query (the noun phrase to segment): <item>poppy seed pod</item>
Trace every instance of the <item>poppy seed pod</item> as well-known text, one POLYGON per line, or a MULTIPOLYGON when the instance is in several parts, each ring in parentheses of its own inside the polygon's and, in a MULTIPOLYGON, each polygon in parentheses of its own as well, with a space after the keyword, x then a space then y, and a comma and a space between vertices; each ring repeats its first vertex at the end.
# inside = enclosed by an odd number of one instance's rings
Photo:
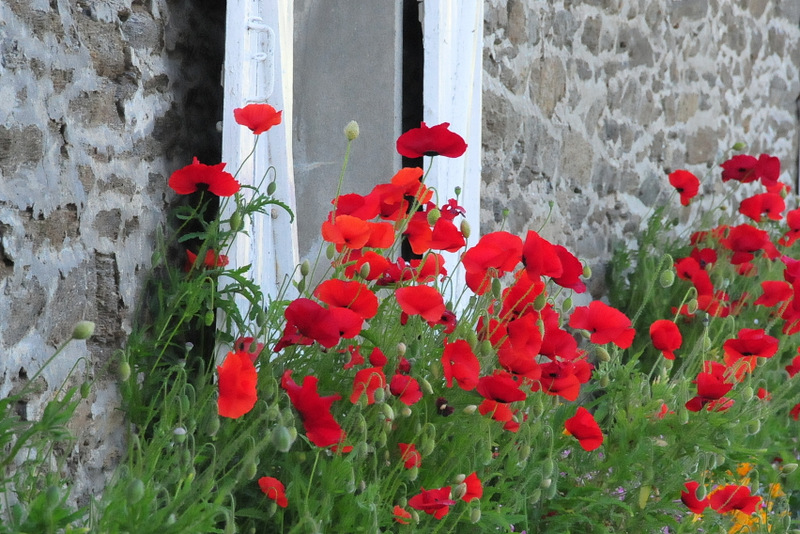
POLYGON ((360 134, 360 129, 358 124, 355 120, 351 120, 344 128, 344 133, 348 141, 352 141, 358 138, 360 134))

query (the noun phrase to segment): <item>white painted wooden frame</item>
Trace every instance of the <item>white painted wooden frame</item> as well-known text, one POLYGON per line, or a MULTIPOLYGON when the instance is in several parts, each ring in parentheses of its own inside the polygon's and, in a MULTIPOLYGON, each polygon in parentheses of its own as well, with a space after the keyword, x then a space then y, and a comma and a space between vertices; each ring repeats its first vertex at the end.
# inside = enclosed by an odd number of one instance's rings
MULTIPOLYGON (((227 0, 226 45, 223 77, 224 95, 223 142, 222 155, 229 171, 233 172, 241 166, 237 179, 242 183, 257 186, 272 166, 277 185, 275 196, 295 210, 296 206, 291 143, 292 119, 293 22, 293 0, 227 0), (242 165, 253 147, 254 137, 251 131, 235 122, 232 110, 251 103, 267 103, 283 111, 281 124, 260 135, 256 152, 242 165)), ((259 285, 266 296, 274 297, 298 262, 297 231, 287 212, 276 206, 270 214, 256 216, 245 222, 248 235, 238 234, 229 255, 232 268, 251 265, 250 276, 259 285)), ((273 176, 271 169, 261 188, 265 188, 273 176)), ((246 302, 240 302, 240 309, 246 310, 246 302)), ((228 206, 227 218, 234 206, 228 206)))
MULTIPOLYGON (((463 157, 453 158, 435 157, 431 172, 425 183, 437 189, 441 203, 454 196, 455 187, 461 187, 460 204, 465 208, 472 233, 467 245, 474 245, 478 240, 480 218, 481 166, 483 19, 483 0, 425 0, 421 3, 424 48, 423 117, 429 126, 449 121, 451 130, 463 136, 469 147, 463 157)), ((462 269, 456 275, 455 297, 465 287, 462 269)), ((446 254, 446 265, 453 266, 457 260, 456 254, 446 254)))

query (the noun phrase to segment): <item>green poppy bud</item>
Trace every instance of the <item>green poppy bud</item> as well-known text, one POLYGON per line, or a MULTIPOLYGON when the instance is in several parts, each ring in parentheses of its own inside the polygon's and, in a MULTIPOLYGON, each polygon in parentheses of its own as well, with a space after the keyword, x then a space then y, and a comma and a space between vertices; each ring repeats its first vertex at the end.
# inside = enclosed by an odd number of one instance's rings
POLYGON ((534 505, 538 503, 541 499, 542 493, 541 489, 537 488, 531 492, 529 500, 530 504, 534 505))
POLYGON ((457 198, 461 193, 462 191, 462 188, 459 186, 457 186, 454 188, 454 192, 457 198))
POLYGON ((462 234, 465 239, 468 239, 471 235, 471 227, 469 223, 466 219, 462 219, 461 223, 460 224, 460 229, 462 234))
POLYGON ((371 269, 370 264, 368 263, 363 263, 359 270, 359 274, 361 278, 366 279, 367 279, 370 273, 371 269))
POLYGON ((476 350, 478 346, 478 338, 477 333, 473 330, 469 330, 465 336, 466 341, 467 341, 472 349, 476 350))
POLYGON ((439 209, 435 208, 430 210, 427 214, 427 221, 430 226, 433 226, 440 219, 441 215, 441 213, 439 209))
POLYGON ((268 184, 266 191, 267 195, 271 195, 270 196, 274 195, 277 189, 277 184, 274 180, 268 184))
MULTIPOLYGON (((374 399, 376 403, 380 403, 384 402, 385 398, 385 391, 383 388, 379 388, 374 391, 374 399)), ((387 419, 391 419, 393 418, 389 418, 387 419)))
POLYGON ((785 474, 790 474, 794 472, 798 467, 798 463, 786 463, 781 467, 781 471, 785 474))
POLYGON ((211 326, 214 322, 215 318, 215 314, 213 310, 208 310, 205 315, 204 318, 204 324, 207 326, 211 326))
POLYGON ((433 438, 423 438, 420 446, 419 451, 422 456, 428 456, 434 451, 436 443, 433 438))
POLYGON ((300 268, 300 274, 303 276, 307 276, 310 272, 310 263, 308 259, 306 259, 301 263, 300 268))
POLYGON ((471 415, 475 413, 477 409, 477 405, 468 405, 464 407, 462 411, 464 414, 471 415))
POLYGON ((479 345, 479 351, 482 356, 488 356, 492 354, 494 350, 490 340, 485 338, 479 345))
POLYGON ((306 284, 306 280, 307 279, 303 278, 299 281, 298 281, 296 285, 299 293, 301 293, 305 290, 306 284))
POLYGON ((355 120, 351 120, 344 128, 344 133, 348 141, 352 141, 358 138, 360 133, 360 129, 358 124, 355 120))
POLYGON ((231 231, 234 232, 239 232, 243 227, 243 219, 241 213, 237 210, 232 213, 229 223, 231 231))
POLYGON ((139 479, 132 479, 128 484, 126 490, 126 496, 128 503, 133 504, 137 503, 144 497, 145 489, 143 482, 139 479))
POLYGON ((72 339, 77 340, 85 340, 91 337, 94 333, 95 327, 95 323, 91 321, 80 321, 75 324, 72 335, 72 339))
POLYGON ((584 278, 591 278, 592 274, 592 270, 590 266, 588 265, 584 265, 583 269, 583 273, 582 273, 584 278))
POLYGON ((562 303, 562 312, 566 313, 570 311, 572 309, 573 305, 573 299, 570 297, 566 297, 562 303))
POLYGON ((753 398, 754 394, 753 388, 751 386, 747 386, 742 389, 741 398, 743 402, 748 402, 753 398))
POLYGON ((387 442, 387 434, 386 432, 382 430, 378 435, 378 437, 375 442, 375 446, 378 448, 384 448, 387 442))
POLYGON ((270 437, 272 443, 278 451, 285 453, 291 449, 293 442, 288 428, 283 425, 277 425, 273 430, 270 437))
MULTIPOLYGON (((383 403, 381 406, 382 412, 386 420, 391 421, 395 420, 395 415, 392 407, 388 404, 383 403)), ((383 391, 381 389, 376 390, 376 394, 379 391, 383 391)))
POLYGON ((761 423, 759 419, 754 419, 747 423, 746 429, 748 435, 755 435, 760 431, 761 427, 761 423))
POLYGON ((130 364, 126 361, 122 361, 119 366, 118 372, 120 381, 126 381, 130 378, 131 374, 131 368, 130 364))
POLYGON ((332 260, 334 257, 336 253, 335 245, 331 242, 326 248, 326 258, 330 260, 332 260))
POLYGON ((548 478, 552 476, 555 472, 556 468, 556 464, 552 458, 546 458, 542 464, 542 470, 543 476, 548 478))
POLYGON ((405 343, 401 342, 397 344, 397 353, 399 357, 404 357, 406 353, 407 349, 407 347, 405 343))
POLYGON ((741 141, 734 143, 730 150, 736 151, 740 151, 744 150, 747 146, 747 144, 743 142, 742 143, 741 141))
POLYGON ((80 389, 80 395, 82 399, 84 399, 88 398, 90 391, 90 383, 87 381, 85 381, 81 384, 80 389))
POLYGON ((546 489, 550 487, 552 483, 552 479, 548 477, 544 477, 546 478, 543 478, 540 484, 540 488, 546 489))
POLYGON ((410 512, 412 516, 412 520, 416 523, 419 523, 420 520, 419 515, 415 509, 411 509, 410 512))
POLYGON ((184 427, 176 427, 173 431, 173 442, 180 444, 186 441, 187 431, 184 427))
POLYGON ((419 381, 421 387, 423 391, 429 395, 433 395, 433 389, 430 383, 424 378, 420 378, 419 381))
POLYGON ((660 285, 664 288, 668 288, 672 286, 674 282, 675 278, 674 271, 670 270, 665 270, 660 273, 659 280, 660 285))
POLYGON ((48 508, 52 510, 60 503, 61 497, 58 487, 54 485, 50 485, 46 491, 45 498, 48 508))
POLYGON ((546 307, 547 303, 547 296, 545 292, 539 294, 534 301, 534 308, 536 311, 540 311, 546 307))
POLYGON ((606 388, 610 383, 610 379, 608 375, 603 375, 600 380, 599 382, 601 387, 606 388))
POLYGON ((206 430, 207 435, 212 437, 216 435, 221 425, 220 418, 216 416, 212 416, 209 421, 207 425, 206 430))
POLYGON ((687 303, 687 311, 689 314, 693 314, 697 312, 698 306, 698 301, 695 299, 690 299, 687 303))
POLYGON ((611 361, 611 357, 608 351, 604 347, 600 346, 595 346, 595 353, 598 360, 602 362, 607 362, 611 361))
POLYGON ((463 483, 458 483, 455 487, 451 492, 453 500, 459 500, 466 494, 467 490, 467 484, 463 483))
POLYGON ((498 278, 492 278, 491 284, 491 288, 492 296, 496 299, 500 299, 502 295, 502 284, 498 278))
POLYGON ((541 416, 544 412, 544 405, 543 401, 540 396, 536 395, 531 406, 532 415, 537 418, 541 416))
POLYGON ((705 499, 707 495, 707 489, 705 485, 701 484, 695 489, 695 494, 698 500, 702 500, 701 501, 705 499))
POLYGON ((400 414, 404 417, 410 417, 413 413, 410 407, 405 405, 404 404, 401 408, 400 414))
POLYGON ((418 478, 419 470, 417 466, 414 466, 407 470, 408 478, 408 480, 413 482, 414 481, 418 478))
POLYGON ((252 480, 256 476, 257 472, 257 465, 255 461, 249 460, 245 465, 243 472, 244 478, 247 480, 252 480))
POLYGON ((471 523, 475 524, 480 521, 481 517, 481 509, 479 508, 473 508, 470 512, 470 519, 471 523))

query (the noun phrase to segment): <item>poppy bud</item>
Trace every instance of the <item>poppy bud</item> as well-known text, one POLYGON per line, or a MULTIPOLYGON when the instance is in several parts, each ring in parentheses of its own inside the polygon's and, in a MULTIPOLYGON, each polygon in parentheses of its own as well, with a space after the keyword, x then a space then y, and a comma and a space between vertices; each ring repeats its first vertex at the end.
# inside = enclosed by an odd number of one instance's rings
POLYGON ((542 495, 541 489, 537 488, 531 492, 529 500, 530 504, 534 505, 538 503, 541 498, 541 493, 542 495))
POLYGON ((679 410, 679 417, 682 425, 683 424, 688 424, 689 420, 689 414, 688 410, 682 409, 683 410, 679 410))
POLYGON ((470 512, 470 521, 474 524, 480 521, 481 517, 481 509, 479 508, 473 508, 470 512))
POLYGON ((541 311, 547 304, 547 295, 543 292, 538 295, 534 301, 534 309, 537 311, 541 311))
POLYGON ((252 480, 256 476, 257 472, 257 465, 255 461, 249 460, 246 464, 243 472, 245 480, 252 480))
POLYGON ((378 448, 382 448, 386 445, 387 439, 387 435, 385 431, 381 431, 378 435, 378 437, 375 442, 376 447, 378 448))
POLYGON ((360 129, 358 124, 355 120, 351 120, 344 128, 344 133, 348 141, 352 141, 358 138, 360 133, 360 129))
POLYGON ((605 348, 601 346, 595 347, 595 352, 598 360, 602 362, 608 362, 612 359, 609 353, 605 348))
POLYGON ((397 350, 398 356, 403 357, 406 353, 407 347, 405 343, 401 342, 397 344, 397 350))
POLYGON ((462 234, 465 239, 469 238, 471 234, 471 228, 469 223, 466 219, 462 219, 461 223, 460 224, 460 229, 462 234))
POLYGON ((463 483, 466 478, 466 475, 462 474, 459 474, 454 477, 454 483, 458 485, 459 484, 463 483))
POLYGON ((552 479, 548 477, 544 478, 543 478, 540 484, 540 488, 546 489, 550 487, 552 483, 552 479))
POLYGON ((432 226, 440 219, 441 215, 441 213, 439 209, 435 208, 430 210, 427 214, 427 221, 430 226, 432 226))
POLYGON ((529 444, 525 443, 520 446, 519 453, 519 461, 521 462, 525 462, 528 458, 531 452, 531 447, 529 444))
POLYGON ((473 330, 469 330, 465 336, 466 340, 469 344, 473 351, 477 349, 478 345, 478 340, 477 333, 473 330))
POLYGON ((140 501, 144 496, 145 488, 143 482, 139 479, 132 479, 128 484, 126 490, 126 495, 128 503, 134 504, 140 501))
POLYGON ((179 444, 185 442, 187 433, 187 430, 183 427, 177 427, 173 429, 173 438, 174 442, 179 444))
POLYGON ((435 440, 431 438, 424 438, 421 443, 419 451, 422 456, 427 456, 431 454, 435 448, 435 440))
POLYGON ((650 495, 652 489, 650 485, 646 484, 642 484, 639 489, 638 501, 638 505, 640 509, 644 509, 646 506, 649 499, 650 495))
POLYGON ((589 279, 587 278, 591 278, 592 274, 592 270, 590 266, 588 265, 584 265, 583 270, 583 277, 589 279))
POLYGON ((531 407, 532 413, 534 417, 539 417, 543 414, 544 410, 544 404, 540 396, 536 396, 533 402, 531 407))
MULTIPOLYGON (((373 397, 376 403, 380 403, 384 402, 385 398, 385 390, 382 388, 376 388, 373 394, 373 397)), ((388 418, 391 419, 393 418, 388 418)))
POLYGON ((269 517, 273 516, 276 513, 277 509, 277 504, 274 500, 270 500, 269 504, 267 506, 267 513, 269 517))
POLYGON ((371 268, 369 263, 363 263, 359 270, 359 274, 361 278, 366 279, 368 278, 370 271, 371 268))
POLYGON ((416 523, 419 523, 420 519, 418 514, 416 510, 414 509, 413 508, 410 512, 412 516, 412 520, 416 523))
POLYGON ((759 419, 754 419, 747 423, 746 429, 748 435, 754 435, 759 432, 761 427, 761 423, 759 419))
POLYGON ((431 395, 433 394, 433 390, 431 385, 425 378, 421 378, 418 380, 422 388, 427 394, 431 395))
POLYGON ((412 482, 416 480, 418 476, 419 470, 417 466, 414 466, 407 470, 408 476, 408 480, 412 482))
POLYGON ((546 499, 551 500, 556 496, 557 492, 557 486, 558 488, 556 481, 554 480, 553 482, 546 491, 545 496, 546 499))
POLYGON ((672 286, 674 282, 675 278, 675 273, 671 270, 665 270, 660 273, 659 280, 660 285, 664 288, 668 288, 672 286))
POLYGON ((543 476, 550 478, 554 473, 556 469, 555 461, 551 458, 546 458, 542 465, 542 472, 543 476))
POLYGON ((334 258, 336 252, 334 243, 330 243, 326 248, 326 258, 330 260, 334 258))
POLYGON ((696 299, 690 299, 687 303, 687 311, 689 314, 693 314, 697 311, 698 307, 698 303, 696 299))
POLYGON ((609 383, 610 383, 610 379, 608 375, 603 375, 605 376, 602 376, 599 382, 601 387, 605 388, 608 387, 609 383))
POLYGON ((82 399, 84 399, 88 398, 90 391, 90 384, 87 380, 81 384, 80 389, 80 395, 82 399))
POLYGON ((286 453, 290 450, 293 444, 293 440, 287 427, 283 425, 277 425, 273 430, 270 437, 272 443, 278 451, 286 453))
POLYGON ((85 340, 91 337, 94 333, 95 327, 95 323, 91 321, 80 321, 75 324, 72 335, 72 339, 77 340, 85 340))
POLYGON ((790 474, 794 472, 797 469, 798 465, 797 463, 786 463, 781 467, 781 471, 785 474, 790 474))
POLYGON ((404 404, 401 408, 401 412, 400 412, 403 417, 409 417, 412 415, 412 411, 410 407, 405 405, 404 404))
POLYGON ((306 259, 301 263, 300 268, 300 274, 303 276, 307 276, 310 272, 310 263, 308 259, 306 259))
POLYGON ((492 295, 495 299, 500 299, 502 294, 502 284, 498 278, 493 278, 491 283, 491 287, 492 295))
POLYGON ((267 195, 273 196, 277 189, 277 185, 275 181, 273 181, 268 184, 266 192, 267 192, 267 195))
POLYGON ((239 211, 235 211, 231 216, 229 223, 230 224, 230 228, 232 232, 239 232, 243 227, 243 219, 241 214, 239 211))
POLYGON ((296 285, 299 293, 302 293, 305 289, 306 284, 306 280, 307 279, 303 278, 299 281, 298 281, 296 285))
POLYGON ((741 397, 743 402, 748 402, 753 398, 754 394, 753 388, 751 386, 747 386, 742 389, 741 397))
POLYGON ((211 326, 213 323, 215 318, 215 314, 212 310, 208 310, 205 315, 204 318, 204 322, 206 326, 211 326))
MULTIPOLYGON (((395 415, 393 410, 391 406, 387 404, 382 404, 381 406, 382 412, 386 420, 391 421, 395 420, 395 415)), ((382 389, 378 389, 380 390, 376 390, 376 394, 378 391, 382 391, 382 389)))
POLYGON ((740 141, 735 143, 734 144, 731 148, 731 150, 736 151, 740 151, 744 150, 747 146, 747 144, 743 142, 740 141))
POLYGON ((456 485, 452 492, 452 496, 453 500, 459 500, 466 494, 467 490, 467 485, 463 482, 456 485))
POLYGON ((479 349, 481 356, 490 356, 493 352, 493 347, 490 340, 486 339, 480 342, 479 349))
POLYGON ((569 312, 572 309, 573 305, 573 299, 570 297, 566 297, 562 303, 562 312, 567 313, 565 312, 569 312))
POLYGON ((216 435, 221 425, 220 418, 216 416, 212 416, 207 425, 206 430, 207 435, 212 437, 216 435))
POLYGON ((477 405, 468 405, 463 408, 462 412, 465 414, 469 415, 474 414, 477 409, 477 405))

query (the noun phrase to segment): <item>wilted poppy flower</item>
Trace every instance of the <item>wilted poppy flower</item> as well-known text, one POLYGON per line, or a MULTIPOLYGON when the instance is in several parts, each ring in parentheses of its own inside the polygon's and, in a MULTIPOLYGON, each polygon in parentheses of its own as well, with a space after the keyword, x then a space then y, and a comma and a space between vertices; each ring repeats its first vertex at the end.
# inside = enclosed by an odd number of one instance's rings
POLYGON ((655 320, 651 325, 649 330, 652 343, 655 348, 661 351, 664 357, 669 360, 674 360, 675 356, 674 351, 681 347, 682 339, 682 335, 676 324, 672 320, 655 320))
POLYGON ((778 221, 782 219, 781 212, 786 208, 784 200, 779 194, 773 193, 761 193, 745 199, 740 203, 739 212, 757 222, 761 222, 762 215, 766 214, 770 219, 778 221))
POLYGON ((468 502, 482 497, 483 493, 483 488, 482 484, 475 471, 465 478, 463 482, 466 486, 466 490, 464 494, 461 498, 464 501, 468 502))
POLYGON ((219 392, 218 403, 218 411, 220 416, 232 418, 237 418, 249 412, 254 406, 257 400, 256 384, 257 380, 257 372, 248 354, 237 352, 229 352, 222 365, 217 367, 219 392))
POLYGON ((366 395, 368 405, 372 404, 376 401, 374 396, 377 389, 385 387, 386 383, 386 379, 382 369, 379 367, 370 367, 358 371, 354 379, 353 388, 350 399, 353 404, 357 403, 362 394, 366 395))
POLYGON ((410 524, 412 517, 411 513, 396 504, 393 509, 393 513, 395 521, 401 524, 406 525, 410 524))
POLYGON ((406 132, 399 137, 396 144, 398 153, 409 158, 418 158, 424 156, 433 156, 440 155, 452 158, 460 157, 466 151, 467 145, 461 136, 449 130, 450 123, 445 122, 429 128, 423 121, 419 128, 414 128, 406 132))
POLYGON ((696 491, 699 486, 699 483, 695 481, 690 481, 685 483, 685 491, 681 491, 681 501, 686 505, 689 510, 696 514, 701 514, 709 505, 709 501, 708 497, 701 500, 698 499, 696 495, 696 491))
POLYGON ((258 484, 262 492, 269 498, 273 500, 281 507, 286 508, 288 504, 288 500, 285 493, 285 485, 277 479, 273 477, 262 477, 258 480, 258 484))
POLYGON ((603 434, 599 426, 590 412, 580 406, 573 417, 566 420, 565 424, 565 428, 567 432, 578 440, 580 445, 584 450, 589 451, 595 450, 602 445, 604 438, 603 434))
POLYGON ((317 391, 318 378, 313 376, 305 376, 302 386, 297 385, 291 377, 292 371, 286 369, 281 380, 281 386, 288 394, 293 406, 299 413, 306 431, 307 438, 318 447, 326 447, 341 443, 346 437, 345 432, 333 417, 330 410, 333 403, 341 398, 338 394, 325 397, 321 397, 317 391))
POLYGON ((422 456, 416 449, 415 444, 398 443, 401 453, 401 459, 404 463, 404 468, 409 469, 421 466, 422 460, 422 456))
POLYGON ((420 315, 427 321, 434 322, 438 322, 446 310, 443 298, 439 291, 432 287, 423 285, 398 288, 395 292, 395 297, 403 312, 409 315, 420 315))
POLYGON ((421 493, 409 498, 408 505, 413 508, 434 516, 437 520, 445 516, 449 511, 449 507, 457 503, 451 499, 451 487, 447 486, 439 489, 426 490, 422 488, 421 493))
POLYGON ((473 390, 478 384, 480 369, 480 363, 467 341, 460 339, 452 343, 445 340, 445 347, 441 359, 442 364, 447 387, 452 387, 453 378, 455 379, 459 387, 467 391, 473 390))
POLYGON ((683 206, 688 206, 692 198, 696 196, 699 190, 700 182, 698 178, 692 173, 686 170, 678 170, 669 174, 669 183, 676 189, 680 196, 680 201, 683 206))
POLYGON ((280 124, 281 120, 282 111, 276 111, 274 107, 266 104, 250 104, 242 108, 233 109, 234 117, 237 123, 250 129, 254 134, 258 135, 268 130, 273 126, 280 124))
POLYGON ((611 342, 623 349, 630 348, 636 332, 631 325, 631 320, 622 312, 600 301, 592 301, 588 306, 575 308, 568 323, 570 327, 587 330, 591 333, 590 339, 592 343, 603 344, 611 342))
POLYGON ((738 510, 746 514, 752 514, 762 499, 758 496, 752 496, 748 486, 730 485, 718 487, 709 494, 708 499, 710 507, 719 513, 723 513, 735 510, 738 510))
POLYGON ((192 163, 174 172, 169 178, 168 185, 177 193, 183 195, 190 194, 203 189, 207 189, 211 193, 218 196, 231 196, 240 190, 240 185, 230 173, 224 171, 225 163, 210 166, 200 163, 195 156, 192 163))

